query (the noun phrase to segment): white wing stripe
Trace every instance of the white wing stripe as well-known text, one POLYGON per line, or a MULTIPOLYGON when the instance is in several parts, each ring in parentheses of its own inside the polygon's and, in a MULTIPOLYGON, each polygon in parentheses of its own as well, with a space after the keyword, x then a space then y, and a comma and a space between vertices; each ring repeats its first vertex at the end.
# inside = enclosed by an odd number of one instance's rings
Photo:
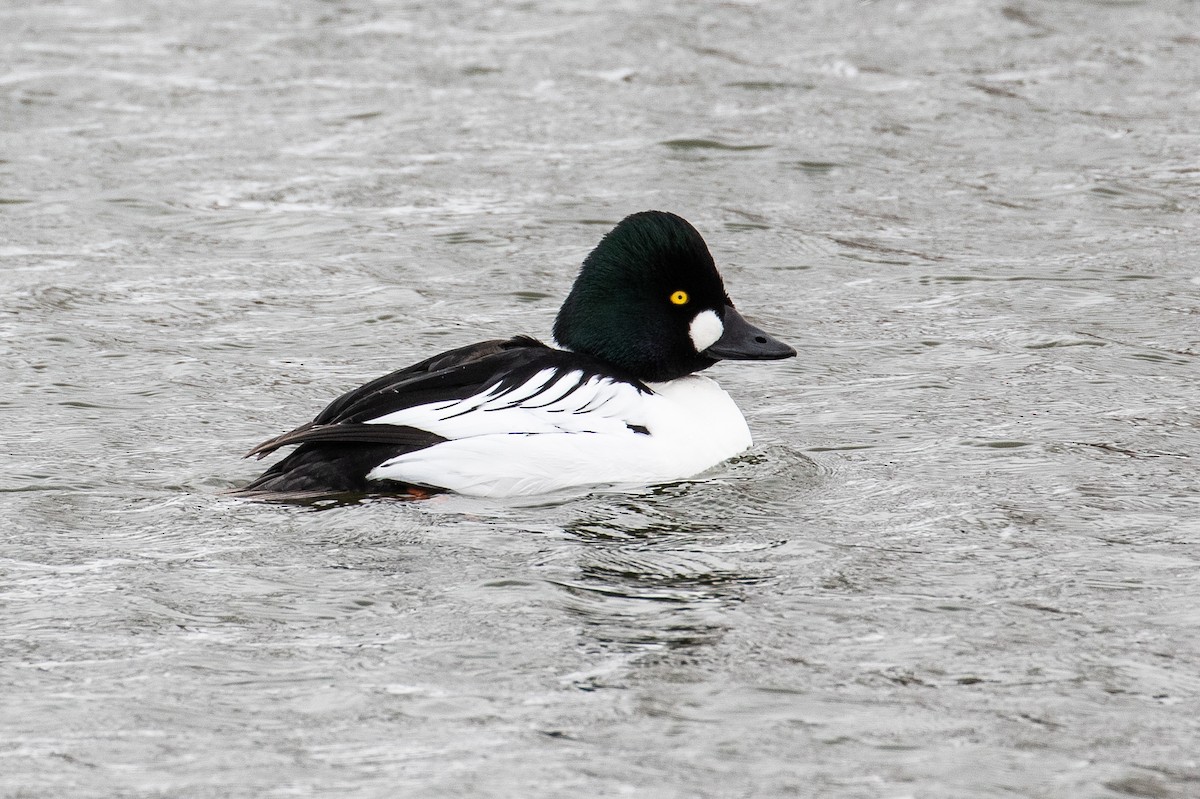
MULTIPOLYGON (((523 405, 523 407, 531 409, 538 408, 546 408, 560 402, 586 384, 581 371, 573 371, 560 380, 553 383, 556 386, 561 383, 566 382, 574 375, 579 375, 573 385, 569 386, 563 393, 556 398, 540 405, 523 405)), ((540 393, 545 393, 549 390, 549 386, 540 393)), ((532 399, 537 395, 535 394, 525 399, 532 399)), ((508 407, 515 407, 515 405, 509 405, 508 407)))
POLYGON ((474 395, 448 403, 444 400, 394 411, 369 421, 373 423, 412 426, 452 439, 501 434, 569 433, 600 432, 622 435, 633 435, 629 426, 645 426, 645 402, 652 397, 631 384, 600 376, 587 377, 578 368, 567 372, 546 368, 519 385, 506 388, 495 386, 474 395))

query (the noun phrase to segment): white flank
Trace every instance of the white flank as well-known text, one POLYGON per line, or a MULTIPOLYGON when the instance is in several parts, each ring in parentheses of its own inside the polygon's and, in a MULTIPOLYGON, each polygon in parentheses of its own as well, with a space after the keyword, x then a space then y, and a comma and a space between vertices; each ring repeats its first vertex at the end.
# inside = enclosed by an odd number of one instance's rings
POLYGON ((666 482, 693 476, 746 449, 752 443, 746 423, 733 401, 713 380, 695 375, 651 386, 655 394, 644 394, 627 384, 594 377, 572 391, 567 390, 579 381, 580 372, 564 374, 547 369, 513 391, 499 396, 494 391, 461 400, 434 403, 398 411, 373 422, 420 427, 452 440, 386 461, 369 472, 368 479, 387 479, 446 488, 466 495, 507 496, 534 494, 583 485, 666 482))
POLYGON ((722 322, 715 312, 711 310, 706 310, 697 314, 693 319, 689 327, 690 338, 697 352, 701 352, 719 340, 724 331, 722 322))

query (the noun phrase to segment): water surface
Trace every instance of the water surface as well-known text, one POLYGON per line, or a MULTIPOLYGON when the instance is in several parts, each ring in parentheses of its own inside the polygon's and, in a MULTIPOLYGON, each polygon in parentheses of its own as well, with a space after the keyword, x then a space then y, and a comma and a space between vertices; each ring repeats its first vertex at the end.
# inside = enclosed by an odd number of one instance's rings
POLYGON ((3 433, 0 508, 0 795, 18 797, 551 796, 756 797, 1188 797, 1200 794, 1200 506, 1199 23, 1193 2, 1057 2, 422 3, 348 2, 192 4, 98 1, 0 9, 0 366, 3 433), (793 362, 719 365, 711 371, 743 406, 757 441, 748 454, 683 484, 502 501, 459 498, 304 509, 223 498, 261 467, 237 458, 253 444, 305 420, 339 392, 438 350, 519 331, 545 337, 580 260, 613 222, 645 207, 680 212, 705 234, 741 310, 801 350, 793 362))

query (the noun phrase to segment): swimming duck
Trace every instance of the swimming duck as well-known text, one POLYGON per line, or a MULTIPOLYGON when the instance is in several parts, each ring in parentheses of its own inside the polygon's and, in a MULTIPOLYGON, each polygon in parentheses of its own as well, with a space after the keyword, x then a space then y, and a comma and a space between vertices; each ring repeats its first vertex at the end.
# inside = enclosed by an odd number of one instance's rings
POLYGON ((370 382, 335 399, 310 422, 256 446, 246 455, 261 458, 289 444, 299 447, 236 494, 261 497, 314 496, 352 492, 426 494, 441 491, 492 497, 536 494, 569 487, 606 484, 653 484, 691 477, 749 448, 752 440, 745 419, 728 394, 712 379, 696 374, 722 359, 769 360, 793 357, 797 351, 746 321, 732 304, 704 239, 689 222, 669 212, 647 211, 626 217, 589 253, 553 325, 556 348, 525 336, 481 342, 445 352, 370 382))

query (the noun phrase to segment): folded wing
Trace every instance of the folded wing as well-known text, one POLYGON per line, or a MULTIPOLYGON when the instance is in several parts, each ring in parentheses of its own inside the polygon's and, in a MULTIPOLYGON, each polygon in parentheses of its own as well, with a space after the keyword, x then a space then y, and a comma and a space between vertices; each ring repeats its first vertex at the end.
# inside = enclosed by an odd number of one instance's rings
POLYGON ((637 412, 639 395, 651 393, 644 384, 613 372, 610 367, 573 353, 550 348, 532 339, 520 337, 504 341, 489 341, 453 350, 374 380, 334 400, 309 423, 257 445, 247 456, 263 457, 285 446, 299 445, 297 449, 240 492, 249 494, 367 490, 369 473, 379 465, 448 441, 491 436, 535 435, 557 433, 638 433, 646 430, 637 412))

